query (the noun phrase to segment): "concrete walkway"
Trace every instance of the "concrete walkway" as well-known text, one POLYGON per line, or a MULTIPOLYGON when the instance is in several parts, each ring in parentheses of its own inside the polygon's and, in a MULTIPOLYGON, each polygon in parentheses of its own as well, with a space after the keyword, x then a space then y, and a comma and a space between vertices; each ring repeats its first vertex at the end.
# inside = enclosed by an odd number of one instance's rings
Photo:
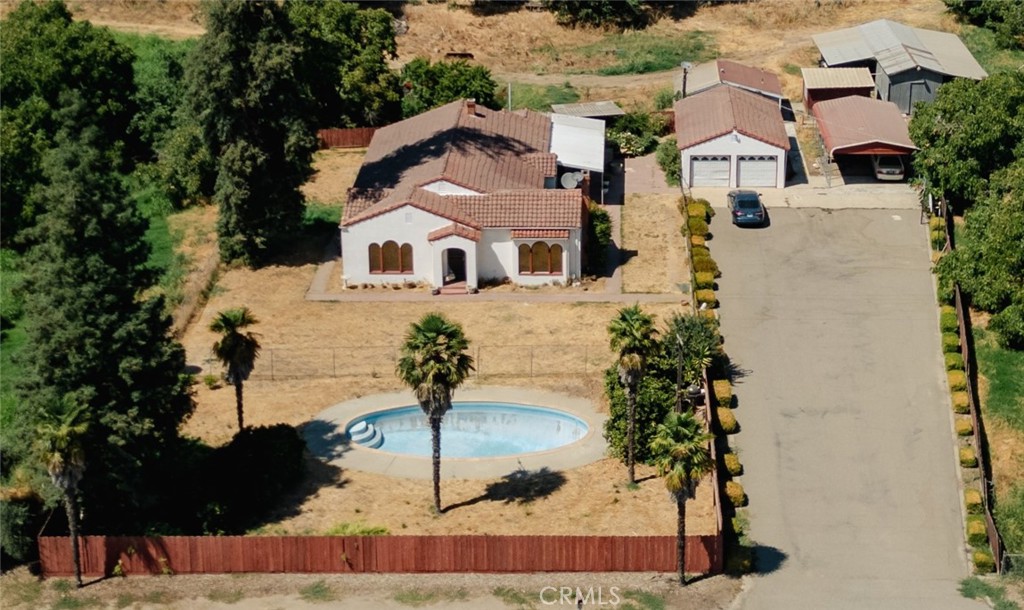
MULTIPOLYGON (((574 443, 552 450, 508 457, 484 458, 442 458, 442 479, 494 479, 521 469, 534 470, 545 468, 555 471, 571 469, 594 462, 604 457, 607 446, 603 437, 603 428, 607 416, 598 412, 590 401, 545 391, 522 388, 486 387, 488 388, 457 390, 456 400, 471 402, 500 402, 542 406, 570 413, 586 422, 588 431, 585 437, 574 443)), ((324 410, 302 428, 310 453, 343 469, 351 469, 407 478, 432 480, 432 461, 430 457, 404 455, 372 449, 349 443, 344 433, 349 423, 372 412, 416 404, 409 391, 367 396, 337 404, 324 410)))

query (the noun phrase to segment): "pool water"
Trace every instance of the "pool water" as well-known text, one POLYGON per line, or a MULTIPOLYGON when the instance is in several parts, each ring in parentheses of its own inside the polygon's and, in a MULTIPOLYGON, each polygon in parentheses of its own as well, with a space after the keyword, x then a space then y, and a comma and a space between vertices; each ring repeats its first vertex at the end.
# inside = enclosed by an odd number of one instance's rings
MULTIPOLYGON (((509 403, 479 402, 456 402, 442 420, 441 431, 441 456, 447 458, 477 458, 506 456, 550 450, 581 440, 587 433, 588 427, 584 421, 568 413, 550 408, 509 403)), ((419 406, 409 406, 377 412, 360 418, 347 425, 346 432, 353 443, 384 451, 408 455, 429 457, 432 453, 431 434, 428 420, 419 406)))

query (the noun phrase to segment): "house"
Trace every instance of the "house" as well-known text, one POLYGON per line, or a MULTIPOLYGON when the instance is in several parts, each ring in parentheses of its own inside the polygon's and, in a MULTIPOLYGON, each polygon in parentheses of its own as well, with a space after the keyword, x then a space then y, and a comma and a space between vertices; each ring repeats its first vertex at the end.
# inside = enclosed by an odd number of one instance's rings
POLYGON ((812 110, 827 153, 833 159, 838 155, 894 155, 904 157, 913 153, 917 148, 911 141, 906 120, 895 103, 859 96, 850 96, 843 98, 821 101, 815 104, 812 110))
POLYGON ((476 104, 473 100, 460 100, 377 130, 348 198, 340 226, 345 285, 368 284, 425 283, 436 288, 454 284, 472 290, 483 281, 508 279, 517 284, 534 285, 570 282, 581 275, 583 238, 587 215, 586 208, 587 169, 603 168, 603 121, 571 117, 557 119, 532 111, 495 111, 476 104))
POLYGON ((870 98, 875 97, 875 83, 868 68, 862 67, 854 68, 802 68, 804 106, 810 111, 817 102, 851 96, 858 96, 870 98))
POLYGON ((680 150, 682 180, 690 186, 752 187, 770 187, 783 188, 785 184, 789 141, 777 104, 766 98, 747 91, 724 85, 677 101, 674 107, 677 145, 680 150))
POLYGON ((729 86, 737 88, 759 95, 776 102, 777 106, 781 106, 783 98, 781 83, 777 75, 765 70, 744 65, 730 60, 720 59, 715 61, 702 63, 692 67, 684 68, 683 77, 677 89, 684 98, 716 87, 729 86))
POLYGON ((866 67, 872 73, 879 98, 896 104, 902 113, 911 114, 915 103, 934 101, 938 87, 956 77, 979 80, 988 76, 957 35, 911 27, 889 20, 879 20, 857 26, 816 35, 813 39, 821 54, 821 67, 866 67))

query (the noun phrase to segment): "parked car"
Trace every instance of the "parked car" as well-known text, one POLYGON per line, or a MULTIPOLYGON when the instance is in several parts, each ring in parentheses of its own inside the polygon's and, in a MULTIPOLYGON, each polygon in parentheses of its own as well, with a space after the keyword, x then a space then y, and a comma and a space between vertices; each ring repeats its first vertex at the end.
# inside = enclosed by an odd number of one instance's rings
POLYGON ((727 203, 733 225, 762 226, 766 224, 768 218, 767 211, 761 200, 759 192, 746 190, 732 190, 727 195, 727 203))
POLYGON ((882 181, 903 181, 905 174, 905 170, 901 157, 896 155, 872 155, 871 159, 876 179, 882 181))

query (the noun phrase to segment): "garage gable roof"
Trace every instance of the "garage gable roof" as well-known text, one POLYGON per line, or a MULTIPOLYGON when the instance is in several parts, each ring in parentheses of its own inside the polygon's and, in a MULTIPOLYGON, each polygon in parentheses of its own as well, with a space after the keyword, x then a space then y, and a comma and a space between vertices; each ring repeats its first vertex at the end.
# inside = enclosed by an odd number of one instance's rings
POLYGON ((869 146, 886 149, 893 154, 908 154, 917 148, 910 139, 906 121, 898 108, 894 103, 859 96, 851 96, 819 102, 812 107, 812 113, 816 117, 820 133, 830 156, 854 149, 869 146))
POLYGON ((676 102, 674 106, 677 146, 682 150, 734 131, 785 150, 789 150, 789 142, 779 108, 776 103, 758 95, 729 86, 724 86, 708 90, 676 102))

